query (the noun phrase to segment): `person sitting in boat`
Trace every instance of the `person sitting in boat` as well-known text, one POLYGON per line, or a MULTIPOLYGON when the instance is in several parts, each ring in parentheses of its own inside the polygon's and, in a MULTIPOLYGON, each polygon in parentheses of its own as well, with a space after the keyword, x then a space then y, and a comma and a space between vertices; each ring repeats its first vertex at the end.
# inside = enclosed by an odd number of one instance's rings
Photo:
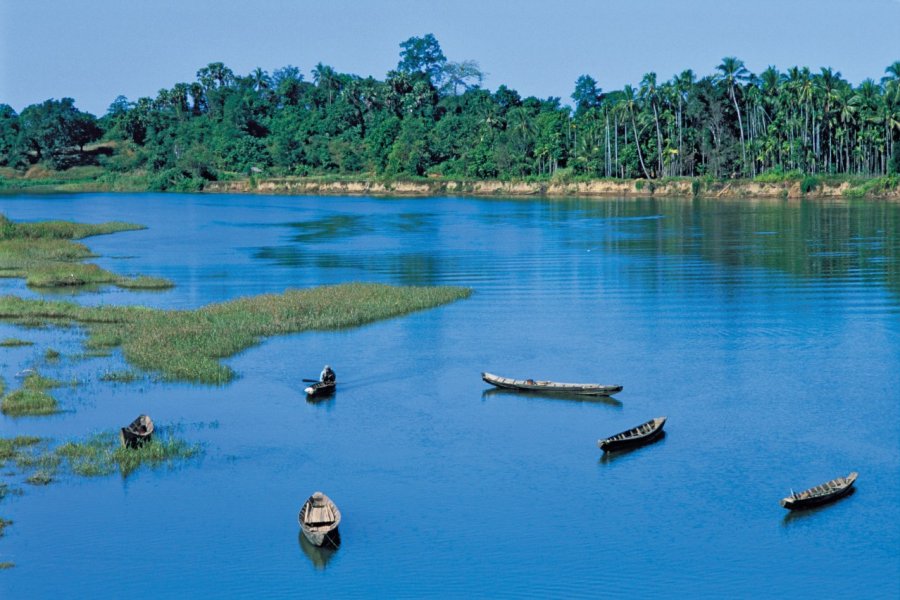
POLYGON ((336 375, 329 365, 325 365, 320 375, 320 381, 324 383, 334 383, 336 380, 336 375))

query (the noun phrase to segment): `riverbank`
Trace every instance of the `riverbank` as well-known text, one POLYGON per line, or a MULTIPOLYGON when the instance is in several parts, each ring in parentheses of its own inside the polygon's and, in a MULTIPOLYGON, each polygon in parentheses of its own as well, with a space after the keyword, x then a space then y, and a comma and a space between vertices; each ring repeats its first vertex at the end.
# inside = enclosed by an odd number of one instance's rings
MULTIPOLYGON (((216 181, 197 181, 190 191, 217 193, 308 195, 356 195, 421 197, 450 195, 493 196, 602 197, 699 197, 733 199, 749 198, 812 199, 858 198, 900 200, 900 176, 873 178, 837 176, 776 176, 764 175, 750 180, 712 180, 707 178, 635 179, 595 179, 553 178, 538 180, 470 180, 435 178, 388 179, 347 176, 273 177, 231 177, 216 181)), ((96 167, 81 167, 58 172, 43 170, 18 175, 8 168, 0 172, 0 193, 22 193, 139 192, 154 190, 146 173, 115 174, 96 167)))

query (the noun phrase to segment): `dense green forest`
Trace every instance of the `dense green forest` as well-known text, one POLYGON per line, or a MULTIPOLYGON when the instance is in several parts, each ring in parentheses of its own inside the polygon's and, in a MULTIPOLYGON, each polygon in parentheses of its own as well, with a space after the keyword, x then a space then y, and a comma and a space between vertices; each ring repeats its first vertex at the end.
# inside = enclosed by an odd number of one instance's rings
POLYGON ((78 110, 73 99, 49 100, 17 112, 0 103, 0 166, 24 172, 37 163, 58 171, 93 163, 110 175, 142 173, 151 189, 200 189, 204 182, 238 176, 327 175, 509 179, 561 176, 653 179, 684 176, 739 178, 800 174, 881 176, 900 172, 900 60, 888 66, 879 82, 869 78, 854 87, 832 68, 793 67, 782 73, 772 66, 756 76, 738 58, 724 57, 713 74, 700 77, 688 69, 664 82, 653 72, 621 90, 603 91, 589 74, 575 81, 571 108, 558 98, 523 97, 502 84, 494 93, 480 87, 483 76, 476 61, 449 62, 433 34, 401 42, 400 63, 382 80, 337 72, 321 62, 311 70, 311 82, 294 66, 240 76, 220 62, 198 69, 197 79, 132 102, 120 95, 100 118, 78 110))

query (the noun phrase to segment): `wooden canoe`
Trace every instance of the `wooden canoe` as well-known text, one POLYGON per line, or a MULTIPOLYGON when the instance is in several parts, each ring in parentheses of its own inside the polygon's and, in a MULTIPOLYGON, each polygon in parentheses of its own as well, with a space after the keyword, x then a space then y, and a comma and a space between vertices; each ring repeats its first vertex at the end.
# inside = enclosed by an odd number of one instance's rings
POLYGON ((129 425, 121 428, 120 435, 122 445, 128 448, 136 448, 151 440, 154 429, 154 425, 152 419, 146 415, 140 415, 129 425))
POLYGON ((305 392, 309 398, 325 397, 334 393, 336 389, 336 382, 321 382, 321 381, 312 384, 304 389, 305 392))
POLYGON ((340 543, 340 536, 338 528, 341 520, 341 513, 337 507, 330 498, 321 492, 317 491, 310 496, 299 511, 298 519, 302 532, 309 542, 316 546, 326 546, 337 547, 340 543))
POLYGON ((527 379, 521 380, 502 377, 489 373, 484 372, 480 375, 485 382, 500 388, 522 391, 553 393, 561 393, 585 395, 608 396, 620 392, 624 387, 620 385, 605 385, 589 383, 564 383, 527 379))
POLYGON ((783 507, 790 510, 804 509, 828 503, 848 494, 858 476, 858 472, 852 472, 847 476, 834 479, 799 493, 792 492, 790 496, 783 498, 780 502, 783 507))
POLYGON ((637 446, 651 442, 660 436, 667 417, 658 417, 631 429, 598 441, 598 445, 604 452, 617 450, 629 447, 637 446))

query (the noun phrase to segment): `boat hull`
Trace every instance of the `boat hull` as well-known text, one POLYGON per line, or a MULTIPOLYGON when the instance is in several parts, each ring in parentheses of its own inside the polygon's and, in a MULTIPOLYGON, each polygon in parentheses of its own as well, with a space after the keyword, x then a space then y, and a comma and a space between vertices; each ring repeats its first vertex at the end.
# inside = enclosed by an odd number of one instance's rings
POLYGON ((309 398, 318 398, 332 395, 336 389, 336 383, 317 382, 305 388, 305 392, 309 398))
POLYGON ((843 479, 842 487, 830 493, 817 495, 813 495, 809 497, 801 497, 809 492, 809 490, 802 492, 794 497, 788 497, 781 500, 782 507, 789 510, 802 510, 816 507, 831 503, 850 494, 854 491, 853 485, 856 479, 856 473, 852 473, 848 478, 843 479))
POLYGON ((610 396, 621 391, 624 387, 620 385, 611 385, 564 383, 546 381, 518 380, 501 377, 488 373, 482 373, 482 380, 499 388, 520 391, 597 396, 610 396))
POLYGON ((304 536, 312 545, 319 547, 326 547, 337 548, 340 544, 341 540, 340 539, 339 527, 335 527, 335 528, 326 532, 316 531, 312 531, 304 526, 301 528, 304 536))
POLYGON ((666 417, 659 417, 641 425, 631 430, 598 441, 598 447, 605 452, 621 450, 638 447, 651 443, 659 438, 663 433, 663 428, 666 421, 666 417), (644 428, 649 428, 644 433, 640 430, 644 428))

